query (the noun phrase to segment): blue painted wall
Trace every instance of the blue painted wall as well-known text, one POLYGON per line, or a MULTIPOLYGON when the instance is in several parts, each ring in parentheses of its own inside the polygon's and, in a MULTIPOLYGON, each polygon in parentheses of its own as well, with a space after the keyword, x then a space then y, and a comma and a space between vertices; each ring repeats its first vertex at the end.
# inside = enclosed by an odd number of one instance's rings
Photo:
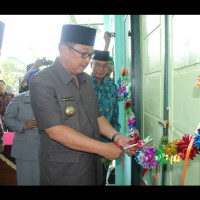
MULTIPOLYGON (((118 87, 117 81, 121 75, 121 67, 124 66, 124 53, 125 49, 124 44, 124 15, 104 15, 104 30, 106 31, 110 31, 112 32, 114 30, 110 30, 113 26, 114 28, 115 35, 114 48, 114 55, 113 55, 115 66, 115 82, 118 87), (109 24, 112 23, 114 24, 109 24)), ((118 185, 131 185, 131 159, 128 155, 124 154, 124 158, 125 168, 123 168, 121 158, 117 159, 116 162, 116 171, 115 184, 118 185)), ((119 102, 119 121, 121 125, 121 133, 126 135, 127 130, 125 116, 125 111, 123 102, 119 102)))

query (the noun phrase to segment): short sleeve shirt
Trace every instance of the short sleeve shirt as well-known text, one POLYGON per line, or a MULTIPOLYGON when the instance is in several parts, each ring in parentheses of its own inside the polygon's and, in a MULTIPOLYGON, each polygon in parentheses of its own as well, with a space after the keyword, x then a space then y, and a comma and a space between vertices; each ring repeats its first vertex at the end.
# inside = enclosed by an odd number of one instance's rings
POLYGON ((30 94, 33 111, 36 118, 39 130, 41 134, 40 138, 41 158, 41 165, 45 170, 43 174, 45 176, 46 175, 45 179, 50 176, 55 180, 50 183, 53 184, 85 184, 97 184, 94 182, 98 179, 96 177, 99 172, 97 165, 99 166, 101 160, 97 161, 97 155, 77 151, 68 148, 50 139, 45 132, 45 129, 59 125, 65 125, 74 129, 85 135, 94 139, 100 140, 100 133, 97 118, 102 115, 99 109, 94 90, 93 82, 90 76, 83 72, 77 76, 80 86, 78 89, 73 78, 60 64, 57 57, 53 65, 50 66, 33 75, 30 79, 30 94), (56 162, 63 162, 66 166, 66 171, 56 177, 56 171, 51 169, 49 163, 56 162), (65 109, 69 106, 73 106, 75 109, 75 114, 72 116, 66 116, 65 109), (75 165, 76 167, 72 169, 71 164, 75 162, 80 165, 75 165))
MULTIPOLYGON (((99 85, 93 74, 91 74, 94 84, 94 88, 99 106, 101 112, 115 129, 118 131, 120 131, 121 126, 119 122, 118 121, 119 111, 118 98, 118 94, 117 87, 113 81, 106 78, 105 77, 99 85)), ((112 141, 103 136, 101 136, 101 140, 104 142, 110 142, 112 141)))

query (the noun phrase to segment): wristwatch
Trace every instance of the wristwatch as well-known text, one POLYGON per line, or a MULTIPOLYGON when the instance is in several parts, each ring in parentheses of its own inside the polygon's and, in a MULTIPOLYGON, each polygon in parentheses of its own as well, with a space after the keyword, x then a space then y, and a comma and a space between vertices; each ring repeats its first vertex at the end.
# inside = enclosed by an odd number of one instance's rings
POLYGON ((112 137, 112 142, 114 142, 116 136, 120 134, 118 131, 117 133, 115 133, 112 137))

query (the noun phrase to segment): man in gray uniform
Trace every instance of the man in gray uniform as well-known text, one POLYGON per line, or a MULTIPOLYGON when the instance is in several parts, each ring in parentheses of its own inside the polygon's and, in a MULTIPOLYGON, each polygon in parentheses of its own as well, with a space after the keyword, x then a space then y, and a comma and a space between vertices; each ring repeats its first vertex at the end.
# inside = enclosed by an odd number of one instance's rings
MULTIPOLYGON (((69 25, 63 25, 59 47, 60 55, 56 59, 53 65, 40 71, 30 79, 30 90, 31 102, 40 133, 40 181, 41 185, 101 185, 102 181, 102 169, 100 161, 100 155, 111 160, 118 158, 123 152, 117 146, 112 143, 104 143, 100 141, 100 134, 105 136, 123 146, 127 146, 131 139, 120 134, 114 129, 100 112, 94 91, 93 82, 90 76, 83 72, 89 63, 94 54, 93 48, 96 34, 96 29, 77 25, 67 24, 69 25)), ((134 153, 126 149, 126 153, 130 156, 134 153)))

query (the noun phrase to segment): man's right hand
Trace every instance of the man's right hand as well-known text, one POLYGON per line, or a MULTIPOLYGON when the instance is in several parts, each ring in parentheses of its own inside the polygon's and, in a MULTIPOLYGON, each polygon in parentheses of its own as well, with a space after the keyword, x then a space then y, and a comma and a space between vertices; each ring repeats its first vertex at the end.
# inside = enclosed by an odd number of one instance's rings
POLYGON ((24 125, 24 130, 33 129, 31 128, 36 128, 37 126, 37 124, 35 119, 34 116, 31 120, 27 121, 24 125))
POLYGON ((37 69, 42 66, 41 59, 37 59, 35 62, 33 67, 31 68, 33 69, 37 69))
POLYGON ((102 147, 103 153, 103 155, 102 156, 107 159, 110 160, 114 160, 120 157, 123 153, 123 151, 118 147, 114 144, 112 143, 104 143, 104 147, 102 147))

